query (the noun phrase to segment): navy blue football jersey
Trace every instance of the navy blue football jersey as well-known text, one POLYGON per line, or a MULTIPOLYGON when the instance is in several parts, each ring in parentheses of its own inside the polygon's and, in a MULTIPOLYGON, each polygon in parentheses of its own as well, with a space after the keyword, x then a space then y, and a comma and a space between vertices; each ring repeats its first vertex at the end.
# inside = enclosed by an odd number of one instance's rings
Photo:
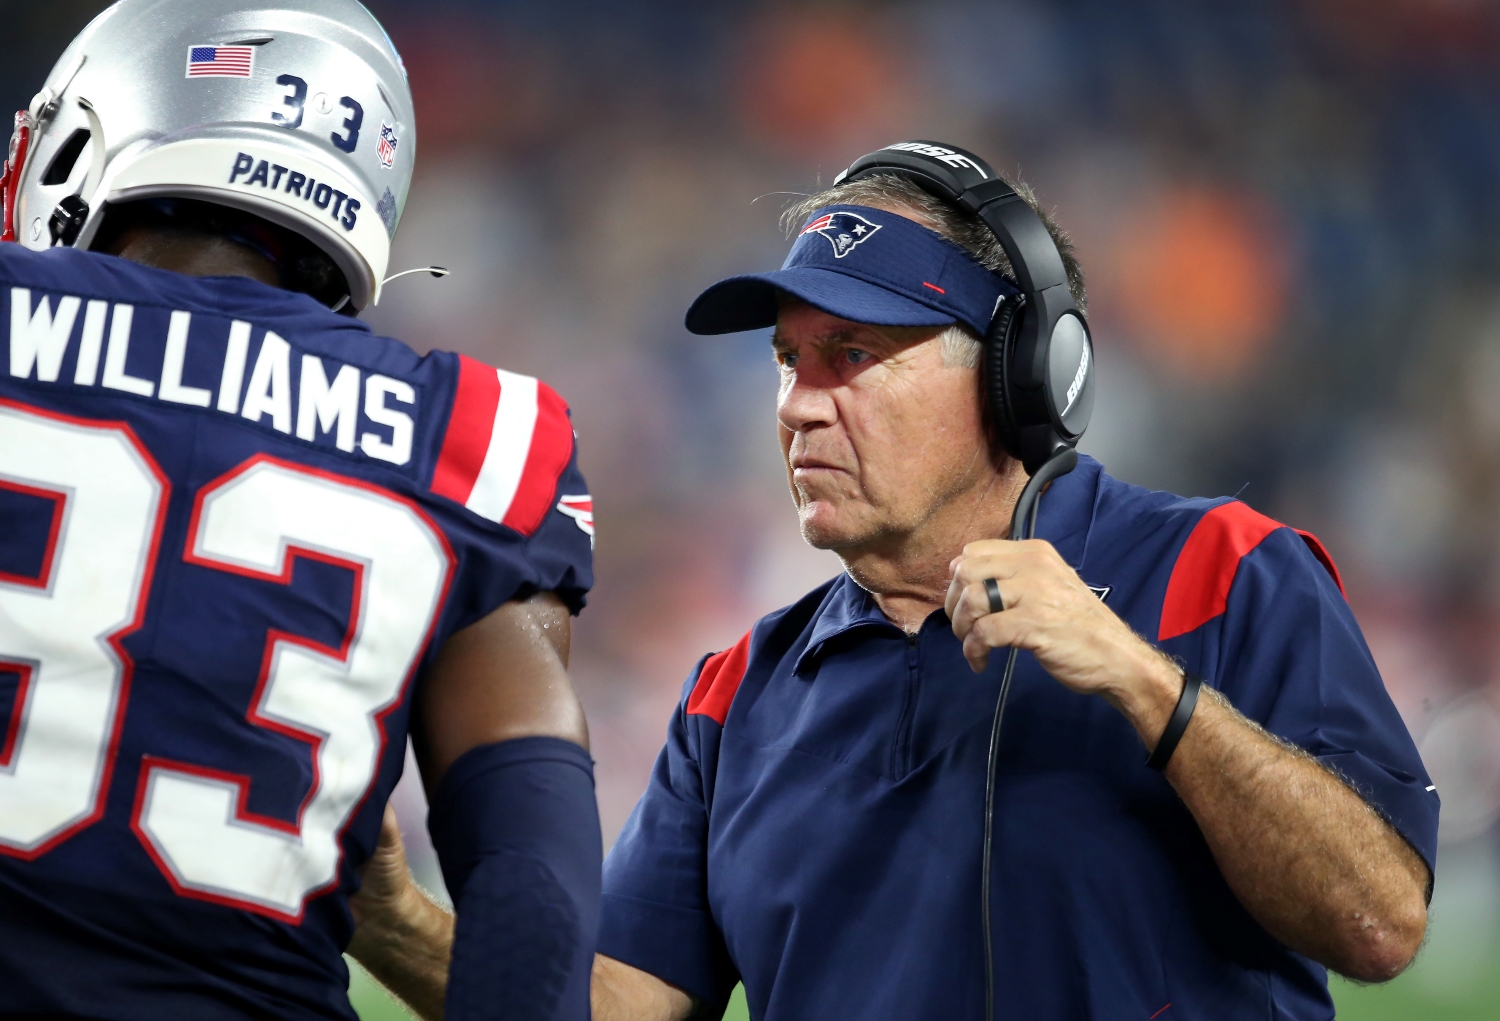
POLYGON ((513 598, 555 590, 577 612, 591 583, 592 503, 577 467, 568 408, 544 383, 444 352, 423 356, 303 297, 241 278, 190 278, 91 253, 0 245, 0 330, 9 333, 0 393, 0 1015, 67 1015, 92 1018, 352 1018, 341 951, 352 931, 347 899, 376 840, 383 806, 401 771, 413 692, 447 637, 513 598))

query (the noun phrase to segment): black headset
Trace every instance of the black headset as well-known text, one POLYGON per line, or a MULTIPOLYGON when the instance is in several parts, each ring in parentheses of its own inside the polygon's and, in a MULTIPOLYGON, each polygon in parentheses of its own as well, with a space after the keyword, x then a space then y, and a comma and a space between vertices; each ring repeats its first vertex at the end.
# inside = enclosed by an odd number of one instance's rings
POLYGON ((835 178, 834 186, 879 174, 898 174, 960 210, 977 216, 996 238, 1009 260, 1022 295, 998 301, 984 340, 986 411, 992 441, 1021 462, 1030 476, 1059 454, 1074 448, 1088 425, 1094 402, 1094 362, 1088 325, 1070 290, 1061 254, 1038 214, 980 157, 961 148, 918 140, 898 143, 861 157, 835 178))

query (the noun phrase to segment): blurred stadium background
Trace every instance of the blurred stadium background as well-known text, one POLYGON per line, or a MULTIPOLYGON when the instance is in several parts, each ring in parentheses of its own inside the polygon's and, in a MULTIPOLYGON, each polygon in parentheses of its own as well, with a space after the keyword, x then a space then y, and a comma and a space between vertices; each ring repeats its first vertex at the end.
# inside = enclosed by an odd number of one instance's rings
MULTIPOLYGON (((694 340, 680 326, 687 302, 719 275, 778 264, 786 247, 775 223, 787 191, 812 191, 857 155, 906 136, 954 140, 1027 177, 1076 238, 1089 280, 1102 386, 1097 416, 1084 445, 1124 479, 1195 495, 1238 494, 1255 508, 1319 534, 1335 554, 1391 692, 1418 741, 1443 796, 1443 846, 1429 944, 1413 970, 1385 988, 1335 983, 1341 1019, 1500 1019, 1500 313, 1500 6, 1488 0, 947 0, 926 3, 386 0, 372 4, 406 59, 419 114, 418 175, 391 269, 439 263, 455 270, 445 282, 413 277, 393 286, 370 321, 422 350, 441 346, 548 379, 570 401, 598 511, 598 587, 577 627, 573 668, 590 716, 606 839, 612 840, 642 789, 685 675, 702 652, 726 647, 756 618, 834 573, 838 563, 800 543, 773 443, 774 374, 764 336, 694 340)), ((0 110, 23 107, 68 39, 103 5, 99 0, 1 1, 0 110)), ((440 890, 419 788, 407 778, 396 799, 422 881, 440 890)), ((366 1020, 400 1014, 358 973, 351 993, 366 1020)))

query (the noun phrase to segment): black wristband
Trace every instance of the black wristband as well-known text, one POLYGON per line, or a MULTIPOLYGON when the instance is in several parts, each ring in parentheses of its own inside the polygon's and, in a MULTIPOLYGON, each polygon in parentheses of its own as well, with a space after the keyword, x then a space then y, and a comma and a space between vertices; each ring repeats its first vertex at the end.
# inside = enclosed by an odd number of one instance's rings
POLYGON ((1154 770, 1162 771, 1166 768, 1190 721, 1197 703, 1202 682, 1196 674, 1184 671, 1184 686, 1174 711, 1155 748, 1148 756, 1145 764, 1154 770))

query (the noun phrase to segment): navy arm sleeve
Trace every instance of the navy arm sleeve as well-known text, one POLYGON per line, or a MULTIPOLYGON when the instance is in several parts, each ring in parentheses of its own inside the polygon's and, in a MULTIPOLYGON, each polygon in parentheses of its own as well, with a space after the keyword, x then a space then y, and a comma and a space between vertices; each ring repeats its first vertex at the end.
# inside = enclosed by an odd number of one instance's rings
POLYGON ((686 701, 702 667, 701 661, 688 683, 670 725, 666 744, 658 757, 647 789, 605 861, 599 952, 647 972, 709 1004, 724 1005, 738 978, 709 905, 707 863, 709 810, 701 762, 716 751, 720 726, 709 717, 687 714, 686 701))
POLYGON ((591 760, 584 748, 562 739, 538 736, 513 739, 472 749, 451 765, 434 798, 428 825, 456 908, 455 934, 444 1015, 452 1021, 504 1018, 510 1021, 584 1021, 590 1014, 590 979, 599 909, 601 842, 591 760))
POLYGON ((1431 869, 1435 866, 1439 800, 1404 722, 1392 702, 1354 616, 1337 584, 1295 531, 1279 527, 1242 559, 1231 589, 1212 680, 1239 710, 1277 735, 1301 747, 1337 772, 1416 849, 1431 869))

